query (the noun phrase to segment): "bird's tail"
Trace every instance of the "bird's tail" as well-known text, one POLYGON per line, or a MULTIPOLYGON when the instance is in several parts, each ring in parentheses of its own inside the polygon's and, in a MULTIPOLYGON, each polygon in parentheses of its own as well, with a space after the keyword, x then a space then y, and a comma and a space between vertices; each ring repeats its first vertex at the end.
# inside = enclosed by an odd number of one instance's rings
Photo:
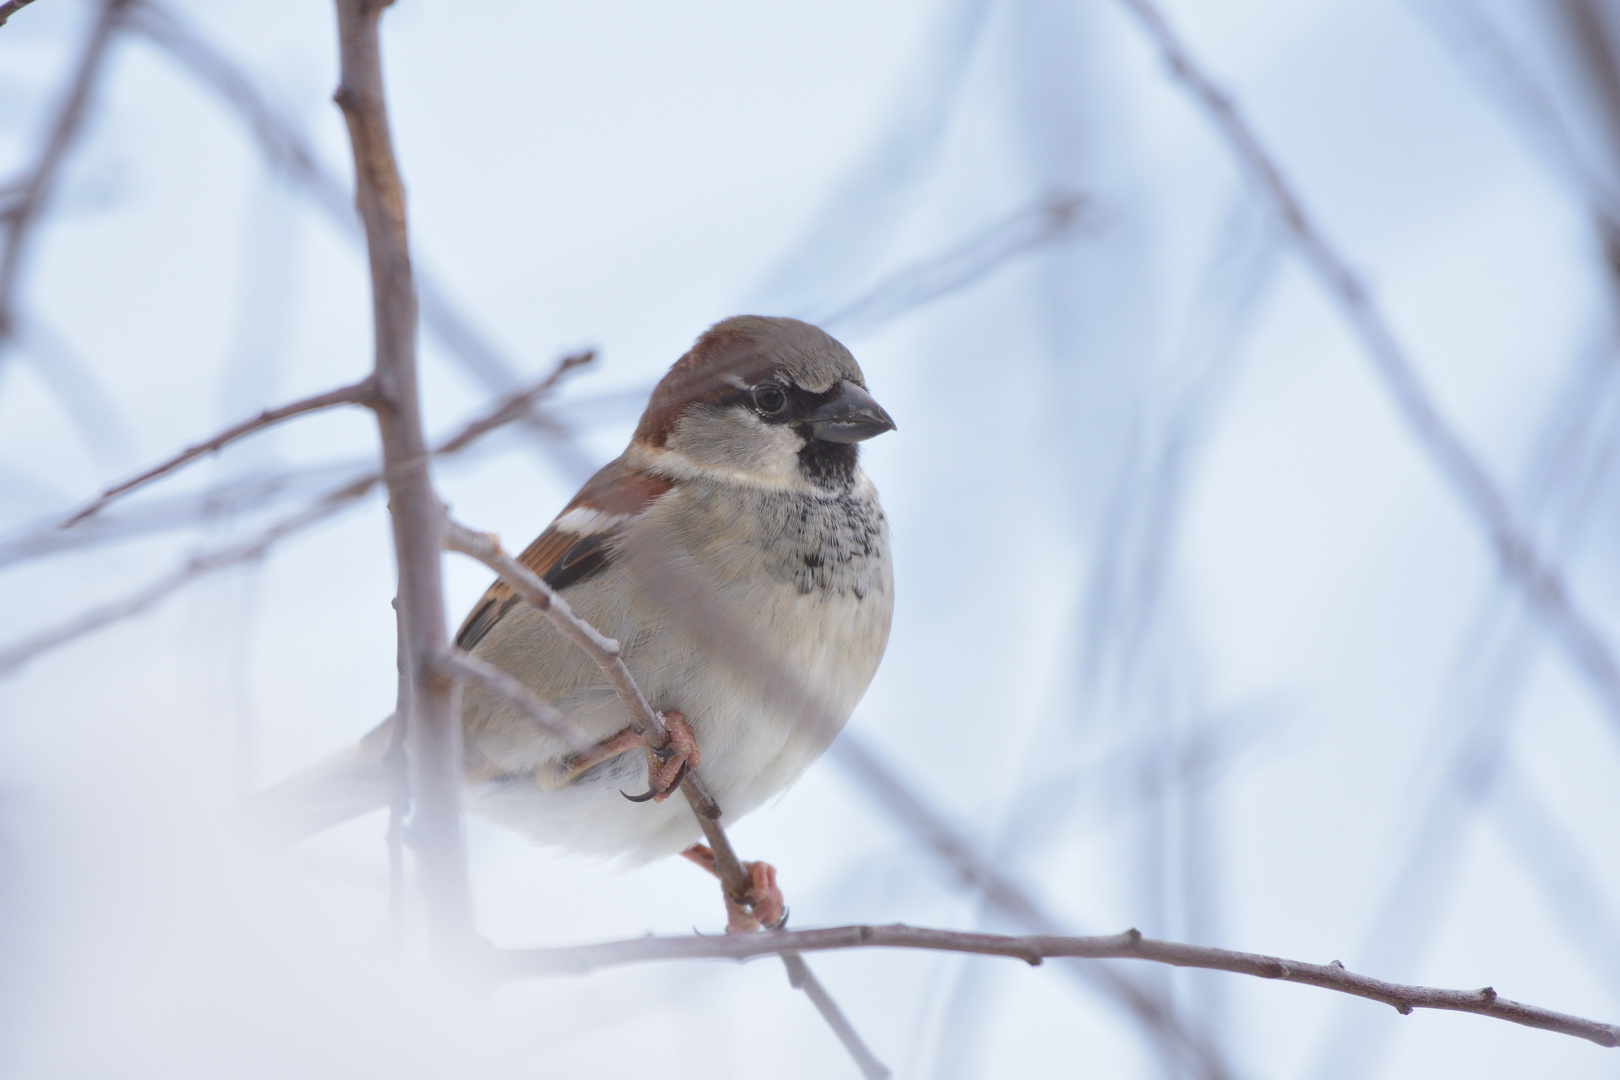
POLYGON ((271 845, 289 845, 389 804, 393 777, 386 757, 396 723, 392 715, 353 746, 330 757, 276 785, 250 797, 240 811, 248 831, 271 845))

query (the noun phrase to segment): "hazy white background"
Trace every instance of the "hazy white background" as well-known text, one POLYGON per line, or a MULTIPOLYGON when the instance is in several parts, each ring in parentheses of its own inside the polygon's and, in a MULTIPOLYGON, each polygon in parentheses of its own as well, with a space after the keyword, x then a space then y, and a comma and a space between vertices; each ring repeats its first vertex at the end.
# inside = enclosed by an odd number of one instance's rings
MULTIPOLYGON (((766 5, 401 0, 385 19, 386 70, 418 261, 528 374, 581 344, 602 352, 558 406, 594 465, 618 453, 640 408, 611 394, 646 389, 708 323, 732 313, 825 313, 1055 190, 1088 200, 1077 229, 960 290, 883 323, 837 327, 900 428, 866 449, 894 528, 898 606, 888 658, 850 727, 1078 932, 1123 929, 1360 968, 1380 977, 1472 988, 1603 1019, 1620 1016, 1619 726, 1505 588, 1481 533, 1406 430, 1342 321, 1118 5, 1100 0, 766 5)), ((380 815, 276 856, 246 850, 229 825, 232 804, 360 735, 393 707, 391 548, 375 501, 0 682, 0 1073, 20 1077, 846 1076, 855 1070, 775 962, 652 966, 505 988, 480 1001, 440 992, 425 975, 414 922, 390 923, 380 815)), ((1327 232, 1365 275, 1442 407, 1561 559, 1576 598, 1620 642, 1615 468, 1605 455, 1620 412, 1611 301, 1590 202, 1620 158, 1541 7, 1475 4, 1567 126, 1584 164, 1559 160, 1452 17, 1398 2, 1179 2, 1166 9, 1259 128, 1327 232)), ((124 38, 37 245, 19 305, 34 331, 0 356, 0 528, 28 534, 115 478, 257 409, 358 378, 370 365, 368 286, 358 249, 265 164, 234 116, 141 36, 124 38)), ((1047 965, 868 952, 811 958, 856 1025, 900 1077, 1168 1075, 1126 1016, 1047 965)), ((1480 1018, 1418 1013, 1232 976, 1155 972, 1244 1077, 1617 1076, 1616 1052, 1480 1018)), ((1003 929, 829 760, 732 834, 743 855, 775 862, 797 926, 871 920, 1003 929)), ((499 945, 559 944, 720 926, 717 887, 680 859, 629 872, 547 853, 475 820, 468 823, 480 929, 499 945)), ((346 178, 331 5, 313 0, 212 0, 174 8, 245 67, 346 178)), ((264 522, 252 517, 0 569, 0 644, 22 639, 264 522)), ((30 164, 93 7, 76 0, 40 0, 0 30, 0 177, 30 164)), ((460 518, 522 546, 583 479, 509 431, 436 477, 460 518)), ((296 466, 364 460, 375 444, 368 416, 304 418, 194 468, 149 497, 296 466)), ((431 337, 423 344, 428 419, 445 431, 489 398, 431 337)), ((481 567, 447 561, 457 616, 487 584, 481 567)))

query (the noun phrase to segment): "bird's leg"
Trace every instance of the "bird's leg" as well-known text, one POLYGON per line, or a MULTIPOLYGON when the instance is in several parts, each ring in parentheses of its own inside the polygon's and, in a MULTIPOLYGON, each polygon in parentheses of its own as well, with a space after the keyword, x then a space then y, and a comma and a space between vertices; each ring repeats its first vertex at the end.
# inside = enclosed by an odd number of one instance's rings
POLYGON ((627 727, 611 737, 585 750, 568 755, 559 762, 559 786, 570 784, 589 769, 603 761, 644 745, 644 740, 632 729, 627 727))
MULTIPOLYGON (((771 864, 761 861, 741 863, 749 878, 748 891, 741 898, 733 898, 722 880, 722 890, 728 913, 727 933, 753 932, 762 929, 778 929, 785 924, 787 914, 782 894, 775 880, 776 870, 771 864)), ((718 878, 714 854, 708 846, 700 843, 683 850, 682 855, 718 878)))
POLYGON ((624 796, 634 802, 654 801, 661 802, 677 789, 689 770, 700 765, 701 756, 691 729, 683 714, 672 710, 661 714, 669 736, 669 743, 661 752, 648 744, 648 791, 638 796, 624 796))

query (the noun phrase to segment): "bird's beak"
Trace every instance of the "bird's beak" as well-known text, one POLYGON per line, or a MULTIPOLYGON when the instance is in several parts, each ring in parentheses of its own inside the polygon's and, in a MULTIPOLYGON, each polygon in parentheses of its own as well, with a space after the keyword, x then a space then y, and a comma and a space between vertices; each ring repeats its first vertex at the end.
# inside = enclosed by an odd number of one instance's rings
POLYGON ((816 439, 838 443, 856 443, 897 428, 889 414, 861 386, 844 379, 840 384, 837 396, 804 416, 803 421, 816 439))

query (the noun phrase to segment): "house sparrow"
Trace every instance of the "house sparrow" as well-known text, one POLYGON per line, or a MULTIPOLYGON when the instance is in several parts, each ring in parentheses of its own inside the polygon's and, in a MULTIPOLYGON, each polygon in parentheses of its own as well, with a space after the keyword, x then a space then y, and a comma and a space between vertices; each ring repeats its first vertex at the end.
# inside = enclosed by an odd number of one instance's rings
MULTIPOLYGON (((896 426, 866 390, 862 372, 847 348, 816 327, 793 319, 739 316, 711 326, 658 384, 624 454, 594 475, 520 558, 599 631, 618 640, 629 671, 685 749, 674 762, 654 762, 627 724, 627 711, 595 664, 502 581, 491 586, 462 624, 455 644, 514 676, 597 744, 584 752, 543 730, 508 700, 470 683, 463 690, 464 761, 468 808, 550 846, 644 861, 683 850, 701 864, 700 827, 687 805, 661 799, 694 766, 730 821, 792 783, 828 746, 868 687, 886 646, 894 600, 887 525, 874 487, 858 466, 858 443, 896 426), (658 801, 629 802, 620 792, 643 788, 658 801)), ((365 741, 380 749, 380 729, 365 741)))

